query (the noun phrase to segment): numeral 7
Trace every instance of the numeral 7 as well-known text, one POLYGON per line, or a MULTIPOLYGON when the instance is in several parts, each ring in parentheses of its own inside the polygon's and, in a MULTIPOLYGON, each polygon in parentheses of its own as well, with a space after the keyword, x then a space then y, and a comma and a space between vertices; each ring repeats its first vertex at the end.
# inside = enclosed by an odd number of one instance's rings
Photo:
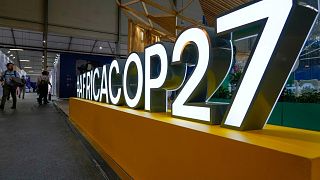
POLYGON ((239 84, 231 105, 225 116, 222 126, 242 130, 262 129, 269 117, 272 111, 299 55, 312 26, 317 16, 317 10, 298 1, 294 0, 262 0, 248 5, 230 13, 222 16, 217 19, 217 31, 218 35, 233 32, 250 24, 255 23, 265 23, 264 28, 259 36, 255 47, 250 56, 249 61, 244 74, 239 84))

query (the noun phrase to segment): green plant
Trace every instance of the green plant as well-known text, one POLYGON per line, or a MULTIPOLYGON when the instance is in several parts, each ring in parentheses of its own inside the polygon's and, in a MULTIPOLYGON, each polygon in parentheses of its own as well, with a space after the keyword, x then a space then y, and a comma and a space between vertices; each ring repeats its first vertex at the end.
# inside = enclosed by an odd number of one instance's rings
POLYGON ((279 97, 279 102, 296 102, 296 97, 294 93, 290 90, 285 88, 281 94, 280 99, 279 97))
POLYGON ((215 95, 214 93, 213 98, 224 99, 231 99, 231 94, 228 89, 222 86, 215 92, 215 95))
POLYGON ((299 96, 297 98, 297 102, 302 103, 320 103, 320 92, 314 91, 310 92, 307 92, 303 93, 299 96))
POLYGON ((242 72, 240 71, 233 73, 230 74, 229 79, 231 85, 237 86, 238 83, 242 75, 242 72))
POLYGON ((286 89, 285 88, 280 97, 279 102, 288 102, 305 103, 320 103, 320 92, 319 92, 315 90, 311 91, 307 91, 303 92, 300 96, 295 96, 293 92, 290 90, 286 89))

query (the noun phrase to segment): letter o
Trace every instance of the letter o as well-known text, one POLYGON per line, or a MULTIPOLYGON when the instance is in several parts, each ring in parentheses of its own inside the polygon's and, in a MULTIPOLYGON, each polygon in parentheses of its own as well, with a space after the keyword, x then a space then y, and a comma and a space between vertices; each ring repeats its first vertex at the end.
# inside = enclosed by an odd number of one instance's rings
POLYGON ((143 83, 144 79, 143 78, 143 68, 140 57, 139 56, 137 53, 132 53, 129 55, 124 68, 123 81, 123 90, 126 104, 130 107, 133 108, 140 108, 142 104, 143 83), (137 89, 135 95, 131 88, 128 80, 128 75, 132 75, 133 74, 128 74, 130 71, 129 67, 131 63, 134 63, 137 69, 137 74, 138 78, 137 85, 137 89), (130 97, 129 94, 132 96, 133 95, 133 97, 130 97))

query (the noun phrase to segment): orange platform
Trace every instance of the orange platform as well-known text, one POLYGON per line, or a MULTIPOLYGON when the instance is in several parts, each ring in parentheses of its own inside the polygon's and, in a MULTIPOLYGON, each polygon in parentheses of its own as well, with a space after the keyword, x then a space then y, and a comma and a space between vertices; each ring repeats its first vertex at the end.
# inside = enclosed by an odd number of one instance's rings
POLYGON ((165 113, 153 113, 100 103, 75 98, 70 100, 70 119, 73 123, 124 180, 130 176, 134 179, 151 180, 186 179, 249 180, 320 180, 320 132, 316 132, 304 130, 268 125, 262 130, 243 132, 227 129, 215 126, 192 122, 171 117, 165 113))

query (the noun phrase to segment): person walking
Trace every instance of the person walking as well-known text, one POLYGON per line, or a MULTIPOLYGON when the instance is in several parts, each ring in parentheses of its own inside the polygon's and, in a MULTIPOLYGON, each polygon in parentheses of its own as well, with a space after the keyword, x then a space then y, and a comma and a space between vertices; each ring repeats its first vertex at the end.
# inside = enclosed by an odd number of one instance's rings
POLYGON ((43 71, 41 76, 39 78, 38 76, 37 85, 39 93, 39 96, 37 100, 38 100, 39 105, 42 105, 42 100, 44 103, 45 104, 49 103, 47 99, 48 93, 48 89, 49 85, 51 85, 49 78, 49 72, 47 71, 43 71))
POLYGON ((13 63, 9 63, 6 65, 7 69, 1 76, 0 79, 0 81, 3 87, 3 96, 1 100, 1 102, 0 109, 3 110, 4 109, 7 98, 11 95, 11 96, 13 100, 13 104, 11 108, 12 109, 16 109, 16 105, 17 101, 16 92, 17 86, 15 82, 15 78, 19 78, 19 77, 18 73, 14 70, 14 65, 13 63))
POLYGON ((22 84, 21 85, 20 87, 19 85, 19 98, 21 98, 21 93, 22 95, 22 99, 24 99, 26 90, 26 80, 24 74, 21 79, 22 84))

